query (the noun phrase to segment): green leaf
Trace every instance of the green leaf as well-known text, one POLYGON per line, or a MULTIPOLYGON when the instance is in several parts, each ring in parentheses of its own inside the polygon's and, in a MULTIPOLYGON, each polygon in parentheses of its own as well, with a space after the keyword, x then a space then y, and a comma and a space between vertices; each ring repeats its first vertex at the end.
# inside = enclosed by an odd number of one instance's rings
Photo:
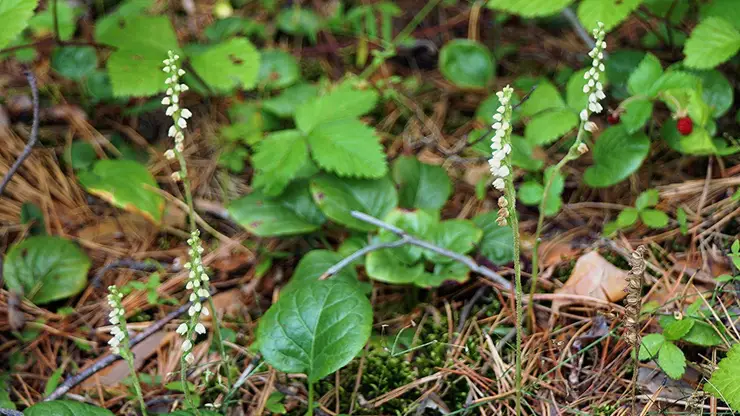
MULTIPOLYGON (((481 239, 483 235, 483 231, 474 224, 471 220, 456 219, 439 222, 434 225, 430 231, 432 237, 431 240, 438 246, 460 254, 466 254, 475 248, 475 246, 481 239)), ((454 260, 436 253, 427 250, 423 252, 426 258, 434 263, 443 264, 454 262, 454 260)))
POLYGON ((71 46, 61 47, 56 48, 52 56, 51 64, 53 69, 61 75, 67 78, 75 80, 80 80, 93 72, 97 66, 97 56, 94 48, 90 47, 71 46))
POLYGON ((367 178, 379 178, 386 174, 387 170, 386 156, 374 129, 365 125, 361 121, 350 118, 322 123, 313 128, 308 136, 308 140, 313 158, 319 166, 340 176, 367 178))
POLYGON ((695 27, 685 45, 684 50, 685 58, 684 63, 687 67, 701 69, 707 69, 712 68, 726 61, 735 55, 740 47, 740 31, 729 22, 723 18, 717 17, 708 17, 702 21, 695 27))
POLYGON ((114 95, 120 97, 153 95, 166 89, 165 81, 167 74, 163 72, 163 61, 167 56, 168 50, 179 51, 176 35, 168 18, 164 16, 136 16, 121 21, 95 37, 98 42, 108 44, 117 48, 108 58, 107 67, 113 89, 114 95))
POLYGON ((70 40, 73 36, 76 29, 78 18, 82 9, 76 7, 72 7, 68 2, 59 1, 51 3, 47 2, 47 7, 42 11, 33 16, 29 22, 29 27, 37 37, 50 36, 54 35, 55 18, 58 29, 59 39, 63 41, 70 40), (56 3, 56 12, 52 6, 56 3))
POLYGON ((657 229, 659 228, 663 228, 668 225, 669 217, 663 212, 659 210, 655 209, 648 209, 640 212, 640 217, 643 223, 649 227, 657 229))
POLYGON ((545 215, 549 217, 555 215, 559 212, 562 205, 562 195, 565 185, 565 178, 561 172, 555 170, 555 166, 550 166, 545 170, 544 179, 544 183, 545 185, 552 175, 552 181, 546 197, 545 210, 545 215))
POLYGON ((143 216, 156 224, 161 224, 165 204, 164 197, 157 192, 158 185, 154 178, 144 165, 130 160, 98 160, 91 171, 78 172, 78 179, 81 184, 88 192, 105 200, 115 206, 143 216))
POLYGON ((393 251, 398 249, 382 249, 371 252, 366 256, 365 265, 365 269, 368 276, 374 280, 388 283, 401 284, 405 284, 415 282, 424 273, 424 266, 421 262, 410 267, 403 263, 393 251))
POLYGON ((517 194, 518 199, 525 205, 531 206, 535 206, 539 204, 542 199, 544 188, 539 182, 533 181, 527 181, 520 185, 517 194))
POLYGON ((684 318, 686 319, 676 320, 672 322, 668 325, 664 327, 663 335, 667 340, 672 341, 680 340, 683 337, 691 330, 694 324, 695 320, 690 318, 684 318))
MULTIPOLYGON (((538 171, 543 168, 544 163, 543 161, 534 157, 534 146, 521 136, 513 135, 511 137, 512 152, 511 155, 511 164, 528 171, 538 171)), ((490 144, 486 143, 487 150, 486 154, 490 153, 490 144)))
POLYGON ((292 85, 298 81, 301 77, 300 68, 296 59, 292 54, 279 49, 271 49, 260 51, 261 55, 258 78, 258 84, 267 89, 281 89, 292 85))
POLYGON ((528 99, 521 104, 520 109, 523 116, 528 117, 532 117, 548 109, 560 109, 565 107, 566 105, 558 89, 549 81, 545 79, 539 79, 534 90, 530 95, 528 99))
POLYGON ((447 264, 435 264, 434 268, 432 273, 424 272, 414 281, 415 286, 426 288, 438 287, 442 285, 443 283, 451 281, 460 283, 464 283, 469 279, 470 271, 468 267, 458 262, 454 262, 447 264))
POLYGON ((38 4, 38 0, 3 0, 0 4, 0 21, 3 22, 3 28, 0 32, 0 49, 4 48, 19 35, 25 29, 35 10, 38 4))
POLYGON ((265 408, 271 412, 275 414, 285 414, 287 411, 282 401, 285 395, 279 392, 275 391, 270 394, 265 404, 265 408))
POLYGON ((642 130, 651 117, 653 112, 653 102, 645 97, 644 99, 636 99, 629 102, 623 107, 625 111, 621 114, 620 119, 628 134, 632 134, 642 130))
POLYGON ((308 377, 308 381, 313 383, 341 368, 351 361, 362 349, 368 340, 371 332, 373 314, 371 305, 367 298, 353 286, 341 281, 325 280, 302 285, 289 293, 283 294, 277 302, 271 306, 259 322, 256 336, 259 349, 267 362, 279 371, 290 373, 305 373, 308 377))
POLYGON ((30 202, 25 202, 21 205, 20 218, 20 222, 25 225, 29 225, 28 229, 31 235, 47 235, 44 219, 44 214, 38 206, 30 202))
POLYGON ((97 19, 95 23, 94 34, 96 39, 101 39, 107 36, 110 30, 115 30, 115 26, 119 25, 121 22, 137 16, 143 13, 153 5, 153 0, 128 0, 121 2, 120 6, 115 11, 97 19))
POLYGON ((276 196, 283 192, 288 183, 295 178, 300 168, 308 162, 308 150, 306 141, 302 133, 297 130, 283 130, 271 134, 255 145, 255 153, 252 160, 255 172, 253 187, 263 190, 264 194, 270 196, 276 196))
POLYGON ((531 0, 527 1, 515 0, 489 0, 488 5, 490 8, 520 15, 524 17, 533 17, 548 16, 557 13, 570 4, 574 0, 531 0))
POLYGON ((306 102, 298 107, 296 111, 296 127, 308 135, 317 125, 328 122, 343 119, 358 117, 368 112, 374 108, 378 99, 378 93, 371 89, 365 90, 356 89, 348 82, 344 82, 329 93, 306 102))
POLYGON ((85 89, 94 104, 101 101, 109 101, 114 97, 109 75, 105 70, 96 70, 91 73, 85 78, 84 83, 85 89))
POLYGON ((639 212, 647 208, 656 206, 659 201, 659 192, 655 189, 648 189, 640 194, 637 198, 635 203, 635 207, 639 212))
POLYGON ((631 74, 627 82, 629 92, 634 95, 642 95, 652 88, 653 86, 663 73, 663 70, 659 59, 650 53, 647 53, 637 67, 631 74))
POLYGON ((58 386, 61 380, 64 373, 65 367, 61 366, 52 372, 51 376, 47 380, 44 390, 43 395, 45 397, 49 396, 58 386))
POLYGON ((604 30, 608 32, 625 20, 631 13, 639 7, 643 0, 583 0, 579 5, 577 12, 580 21, 582 22, 586 29, 590 31, 596 28, 598 22, 604 23, 604 30))
POLYGON ((713 373, 709 381, 704 384, 704 389, 706 392, 730 405, 733 410, 740 411, 740 389, 737 388, 740 384, 740 344, 735 343, 725 357, 718 364, 718 368, 713 373))
POLYGON ((659 351, 657 363, 666 374, 673 379, 680 379, 683 375, 685 371, 686 363, 685 357, 683 353, 676 345, 671 342, 665 342, 659 351))
POLYGON ((688 220, 686 212, 682 207, 678 207, 676 213, 676 217, 677 221, 679 224, 680 231, 682 235, 687 235, 688 233, 688 220))
POLYGON ((483 231, 483 234, 479 246, 480 253, 496 265, 503 265, 514 261, 514 241, 513 232, 510 226, 499 226, 496 222, 498 214, 495 210, 487 213, 481 214, 473 218, 473 222, 483 231))
POLYGON ((114 414, 106 409, 75 401, 67 400, 57 400, 48 402, 40 402, 26 409, 23 413, 26 416, 111 416, 114 414))
POLYGON ((596 188, 607 187, 622 181, 639 168, 649 152, 650 140, 644 133, 639 133, 628 135, 623 125, 617 125, 606 129, 600 136, 595 145, 593 151, 594 166, 589 167, 585 172, 584 179, 589 186, 596 188))
POLYGON ((210 86, 219 91, 229 91, 236 86, 245 89, 252 89, 256 84, 260 67, 260 54, 250 41, 245 38, 233 38, 227 41, 209 47, 203 52, 192 57, 191 64, 200 77, 210 86))
MULTIPOLYGON (((700 16, 702 20, 709 17, 717 17, 722 18, 734 24, 736 28, 740 28, 740 9, 738 9, 737 4, 734 0, 714 0, 708 3, 704 3, 700 5, 700 16)), ((688 3, 685 7, 689 7, 688 3)))
POLYGON ((66 298, 79 294, 87 286, 87 275, 91 262, 85 253, 73 243, 60 237, 37 236, 29 238, 11 246, 3 263, 3 273, 6 286, 9 290, 22 294, 31 301, 39 305, 66 298))
POLYGON ((533 117, 525 127, 525 137, 530 144, 535 145, 546 145, 555 141, 579 125, 578 115, 569 109, 554 109, 539 114, 533 117))
POLYGON ((452 183, 444 167, 422 163, 413 156, 401 156, 394 163, 392 167, 392 176, 399 189, 399 203, 401 207, 411 209, 417 208, 421 209, 438 210, 442 208, 452 192, 452 183))
POLYGON ((633 208, 627 208, 620 212, 617 218, 616 222, 620 229, 626 228, 631 226, 637 221, 638 217, 638 210, 633 208))
POLYGON ((610 53, 608 59, 605 60, 605 72, 606 78, 611 82, 611 89, 610 93, 615 99, 622 100, 627 98, 632 95, 628 91, 628 80, 631 75, 638 67, 646 55, 645 52, 633 50, 618 50, 610 53))
POLYGON ((318 87, 311 84, 297 84, 285 89, 280 95, 264 100, 262 104, 264 109, 282 118, 289 118, 294 116, 299 106, 315 97, 318 93, 318 87))
MULTIPOLYGON (((388 214, 383 220, 387 223, 393 225, 405 231, 411 235, 423 239, 428 239, 432 236, 432 232, 436 221, 430 214, 422 210, 410 211, 399 209, 395 209, 388 214)), ((404 264, 412 265, 421 259, 424 250, 419 247, 411 245, 404 245, 404 246, 388 250, 404 264)), ((381 229, 378 234, 378 238, 383 242, 390 242, 398 240, 400 238, 388 230, 381 229)))
POLYGON ((307 36, 311 42, 315 44, 317 39, 317 34, 321 26, 320 18, 314 11, 294 6, 285 8, 279 13, 276 19, 278 28, 286 33, 297 36, 307 36))
POLYGON ((660 93, 667 92, 673 90, 680 89, 697 90, 700 84, 700 80, 694 75, 687 72, 679 71, 669 71, 660 76, 655 82, 649 90, 647 90, 647 96, 654 97, 660 93))
POLYGON ((377 227, 355 218, 351 215, 351 211, 357 211, 368 214, 377 218, 383 218, 398 205, 398 194, 392 181, 387 176, 374 180, 339 178, 332 175, 321 175, 311 181, 310 189, 315 202, 327 217, 338 223, 359 231, 374 231, 377 227))
POLYGON ((702 71, 694 73, 701 79, 702 85, 702 97, 704 102, 710 107, 713 118, 718 118, 726 114, 732 106, 734 99, 734 90, 728 79, 720 72, 716 70, 702 71))
POLYGON ((272 198, 265 196, 261 191, 256 191, 233 202, 228 206, 229 215, 244 228, 260 237, 266 237, 309 233, 319 229, 326 219, 313 201, 309 191, 307 181, 295 182, 288 186, 284 193, 278 197, 272 198))
POLYGON ((666 121, 661 129, 661 136, 668 144, 672 149, 685 154, 703 155, 714 154, 719 152, 711 137, 704 128, 695 124, 692 133, 686 136, 682 135, 677 129, 677 121, 671 119, 666 121))
POLYGON ((641 338, 641 344, 639 350, 639 359, 643 361, 657 357, 659 352, 664 344, 665 342, 665 338, 662 334, 654 333, 645 336, 641 338))
POLYGON ((495 65, 494 58, 486 46, 477 41, 466 39, 455 39, 445 44, 439 54, 439 65, 440 71, 445 78, 457 86, 464 88, 484 88, 494 79, 495 65))
POLYGON ((684 341, 696 345, 708 347, 716 346, 724 344, 724 342, 722 338, 712 326, 707 323, 698 320, 694 320, 694 324, 690 331, 681 339, 684 341))
POLYGON ((93 146, 88 142, 80 140, 74 140, 64 153, 64 160, 75 170, 88 169, 98 158, 97 154, 93 146))
MULTIPOLYGON (((315 283, 328 269, 341 261, 344 257, 339 253, 327 250, 312 250, 302 257, 297 266, 288 284, 283 287, 280 294, 283 295, 304 285, 315 283)), ((359 281, 357 273, 353 267, 349 266, 343 268, 329 279, 335 281, 341 281, 355 286, 367 294, 371 289, 368 284, 359 281)))

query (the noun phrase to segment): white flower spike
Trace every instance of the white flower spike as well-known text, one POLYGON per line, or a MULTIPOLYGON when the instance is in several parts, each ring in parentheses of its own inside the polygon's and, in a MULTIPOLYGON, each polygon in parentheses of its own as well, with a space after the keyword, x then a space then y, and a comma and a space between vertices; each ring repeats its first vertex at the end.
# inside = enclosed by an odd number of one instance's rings
POLYGON ((605 97, 603 85, 599 80, 602 76, 605 69, 603 62, 604 57, 603 53, 606 47, 604 26, 603 22, 599 22, 596 29, 593 30, 593 35, 595 39, 595 46, 588 54, 592 59, 592 66, 584 75, 584 79, 587 81, 583 88, 583 93, 588 95, 588 101, 587 108, 580 113, 580 120, 586 122, 591 113, 599 113, 604 110, 600 103, 605 97))

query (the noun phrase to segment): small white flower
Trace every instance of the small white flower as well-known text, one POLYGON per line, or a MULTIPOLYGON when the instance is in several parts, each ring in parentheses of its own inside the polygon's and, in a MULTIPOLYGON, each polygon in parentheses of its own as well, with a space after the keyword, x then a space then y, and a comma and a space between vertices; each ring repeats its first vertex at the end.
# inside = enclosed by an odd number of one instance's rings
POLYGON ((204 308, 201 313, 202 313, 203 316, 209 316, 210 314, 210 313, 208 308, 204 308))
POLYGON ((115 317, 111 317, 109 320, 111 324, 116 325, 120 323, 120 320, 118 316, 113 316, 115 317))
POLYGON ((191 293, 189 297, 189 301, 192 302, 196 301, 197 300, 197 296, 196 293, 191 293))
POLYGON ((112 337, 108 342, 109 345, 113 347, 117 347, 120 343, 120 340, 116 337, 112 337))
POLYGON ((165 66, 163 69, 163 70, 165 73, 169 73, 170 72, 170 68, 169 66, 165 66))
POLYGON ((181 115, 181 117, 185 119, 189 119, 192 115, 192 113, 187 109, 183 108, 180 115, 181 115))
POLYGON ((170 127, 168 131, 168 136, 170 137, 174 137, 177 130, 175 126, 174 125, 170 127))
POLYGON ((496 178, 498 179, 494 180, 493 185, 497 190, 503 190, 505 186, 505 183, 503 179, 501 178, 496 178))
POLYGON ((200 297, 205 298, 209 296, 209 291, 204 288, 202 288, 198 290, 197 295, 200 297))
POLYGON ((177 182, 181 180, 181 175, 179 171, 175 172, 174 171, 171 175, 172 180, 177 182))
POLYGON ((187 353, 184 358, 187 363, 192 364, 194 361, 194 357, 192 353, 187 353))
POLYGON ((186 120, 183 118, 179 118, 177 122, 178 126, 183 129, 186 128, 187 124, 186 120))
POLYGON ((178 152, 182 153, 184 150, 184 146, 182 142, 180 141, 178 141, 175 146, 175 148, 178 152))
POLYGON ((204 334, 206 333, 206 329, 204 325, 202 323, 198 323, 195 327, 195 332, 199 334, 204 334))
POLYGON ((177 73, 178 73, 179 76, 181 76, 185 75, 185 71, 181 69, 179 69, 177 73))
POLYGON ((188 315, 191 317, 195 315, 196 313, 194 306, 190 306, 188 310, 188 315))
POLYGON ((577 149, 580 154, 585 154, 589 150, 587 145, 583 143, 580 143, 577 149))
POLYGON ((162 105, 169 105, 170 103, 171 102, 169 97, 164 97, 161 102, 162 105))
POLYGON ((190 351, 192 348, 192 342, 188 339, 187 339, 183 342, 182 346, 182 350, 186 352, 190 351))
POLYGON ((588 119, 588 113, 586 109, 585 109, 580 112, 580 119, 583 121, 587 121, 588 119))
POLYGON ((584 128, 587 131, 592 133, 599 129, 598 128, 598 126, 593 122, 589 121, 585 123, 584 128))
POLYGON ((175 152, 171 149, 167 149, 169 150, 165 151, 164 155, 168 160, 172 160, 176 158, 175 152))
POLYGON ((180 335, 183 335, 187 333, 188 327, 186 323, 181 323, 176 330, 176 333, 180 335))

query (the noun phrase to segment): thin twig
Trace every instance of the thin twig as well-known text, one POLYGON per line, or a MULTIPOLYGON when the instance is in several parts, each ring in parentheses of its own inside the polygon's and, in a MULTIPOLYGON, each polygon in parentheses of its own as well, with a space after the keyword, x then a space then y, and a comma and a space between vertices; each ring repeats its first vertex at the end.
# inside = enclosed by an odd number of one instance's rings
MULTIPOLYGON (((426 249, 464 264, 473 271, 487 277, 505 289, 512 290, 512 284, 497 273, 487 267, 480 265, 472 258, 440 247, 426 241, 415 238, 403 230, 369 215, 358 211, 351 211, 351 216, 362 221, 376 226, 391 232, 402 238, 405 244, 409 244, 426 249)), ((337 268, 338 264, 329 269, 337 271, 342 267, 337 268)), ((346 262, 344 266, 350 263, 346 262)))
POLYGON ((21 154, 8 171, 0 184, 0 195, 2 195, 11 178, 30 154, 38 139, 39 117, 39 99, 36 79, 32 72, 27 71, 26 76, 31 89, 33 101, 33 120, 31 133, 27 144, 21 154))
POLYGON ((329 268, 318 280, 324 280, 332 276, 340 271, 344 268, 363 256, 371 252, 382 249, 399 247, 408 243, 410 243, 410 237, 406 236, 401 239, 392 242, 378 243, 374 243, 364 247, 356 251, 329 268))
MULTIPOLYGON (((99 371, 111 365, 122 358, 120 355, 110 354, 100 359, 77 375, 69 377, 42 401, 50 401, 58 399, 75 387, 99 371)), ((132 348, 162 328, 171 321, 186 312, 193 302, 188 302, 174 311, 170 313, 150 326, 145 330, 139 334, 131 338, 130 343, 130 347, 132 348)), ((201 298, 199 302, 206 302, 208 298, 201 298)))
POLYGON ((102 279, 108 271, 118 268, 125 268, 139 271, 150 272, 155 271, 161 267, 168 267, 169 265, 165 263, 161 263, 155 264, 151 262, 143 262, 130 259, 121 259, 110 263, 100 268, 96 273, 91 284, 95 287, 100 287, 102 279))
POLYGON ((592 49, 595 47, 595 42, 589 35, 586 29, 584 28, 576 15, 570 7, 565 7, 561 13, 566 20, 568 21, 575 31, 578 36, 592 49))

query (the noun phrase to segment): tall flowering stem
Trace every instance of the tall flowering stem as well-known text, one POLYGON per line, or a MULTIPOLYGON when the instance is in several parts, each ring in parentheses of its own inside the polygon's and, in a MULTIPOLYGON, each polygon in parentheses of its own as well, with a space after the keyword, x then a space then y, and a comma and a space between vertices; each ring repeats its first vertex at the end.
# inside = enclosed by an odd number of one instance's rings
POLYGON ((503 90, 497 93, 500 105, 493 116, 494 122, 492 126, 494 133, 491 144, 492 156, 489 162, 491 172, 494 177, 493 186, 504 193, 498 199, 499 208, 497 220, 498 226, 504 226, 508 223, 511 226, 514 238, 514 246, 516 329, 515 371, 516 399, 516 414, 520 416, 522 408, 522 328, 523 314, 520 252, 520 239, 518 219, 516 211, 516 192, 513 182, 512 167, 510 154, 512 150, 511 139, 512 125, 511 127, 512 112, 511 97, 514 89, 507 85, 503 90))
MULTIPOLYGON (((192 192, 184 153, 184 140, 187 121, 193 114, 187 109, 182 107, 180 93, 187 91, 188 87, 179 80, 186 73, 178 64, 179 56, 170 51, 167 59, 163 60, 164 66, 163 71, 169 75, 165 82, 168 87, 161 104, 167 106, 166 114, 172 117, 173 123, 167 135, 174 138, 174 148, 167 150, 164 155, 170 160, 177 159, 180 169, 171 175, 176 182, 182 182, 189 216, 190 237, 187 242, 190 247, 188 251, 190 261, 183 266, 189 270, 186 289, 190 291, 189 300, 192 304, 188 311, 188 320, 179 326, 176 332, 183 337, 180 374, 183 386, 187 386, 187 367, 195 361, 192 351, 197 337, 206 333, 206 329, 200 318, 209 314, 208 308, 203 306, 203 299, 207 300, 212 310, 216 310, 209 289, 209 278, 202 261, 203 248, 196 223, 192 192)), ((230 384, 231 374, 217 316, 213 316, 214 337, 230 384)), ((189 389, 184 388, 186 399, 191 408, 197 410, 191 397, 189 389)))
POLYGON ((603 111, 601 101, 605 98, 603 80, 605 70, 604 61, 604 52, 607 45, 604 39, 606 34, 603 23, 598 21, 597 27, 592 33, 595 39, 595 47, 588 53, 592 60, 591 67, 584 73, 585 84, 582 92, 588 96, 588 102, 586 106, 580 113, 580 124, 576 139, 566 154, 554 167, 550 168, 550 175, 546 175, 543 193, 539 208, 539 214, 535 236, 532 259, 532 272, 528 313, 530 317, 532 328, 536 326, 532 299, 537 286, 538 272, 538 251, 546 208, 547 199, 553 180, 567 163, 578 158, 589 150, 584 140, 587 133, 592 133, 596 131, 596 124, 588 120, 593 113, 599 113, 603 111))
POLYGON ((111 310, 109 316, 109 320, 112 325, 111 330, 111 338, 108 343, 111 347, 112 352, 121 356, 127 363, 133 382, 136 395, 137 395, 143 416, 147 416, 146 405, 143 396, 142 390, 139 379, 137 375, 134 360, 134 356, 131 350, 124 309, 122 305, 122 300, 123 296, 119 291, 116 286, 109 286, 108 300, 111 310))

